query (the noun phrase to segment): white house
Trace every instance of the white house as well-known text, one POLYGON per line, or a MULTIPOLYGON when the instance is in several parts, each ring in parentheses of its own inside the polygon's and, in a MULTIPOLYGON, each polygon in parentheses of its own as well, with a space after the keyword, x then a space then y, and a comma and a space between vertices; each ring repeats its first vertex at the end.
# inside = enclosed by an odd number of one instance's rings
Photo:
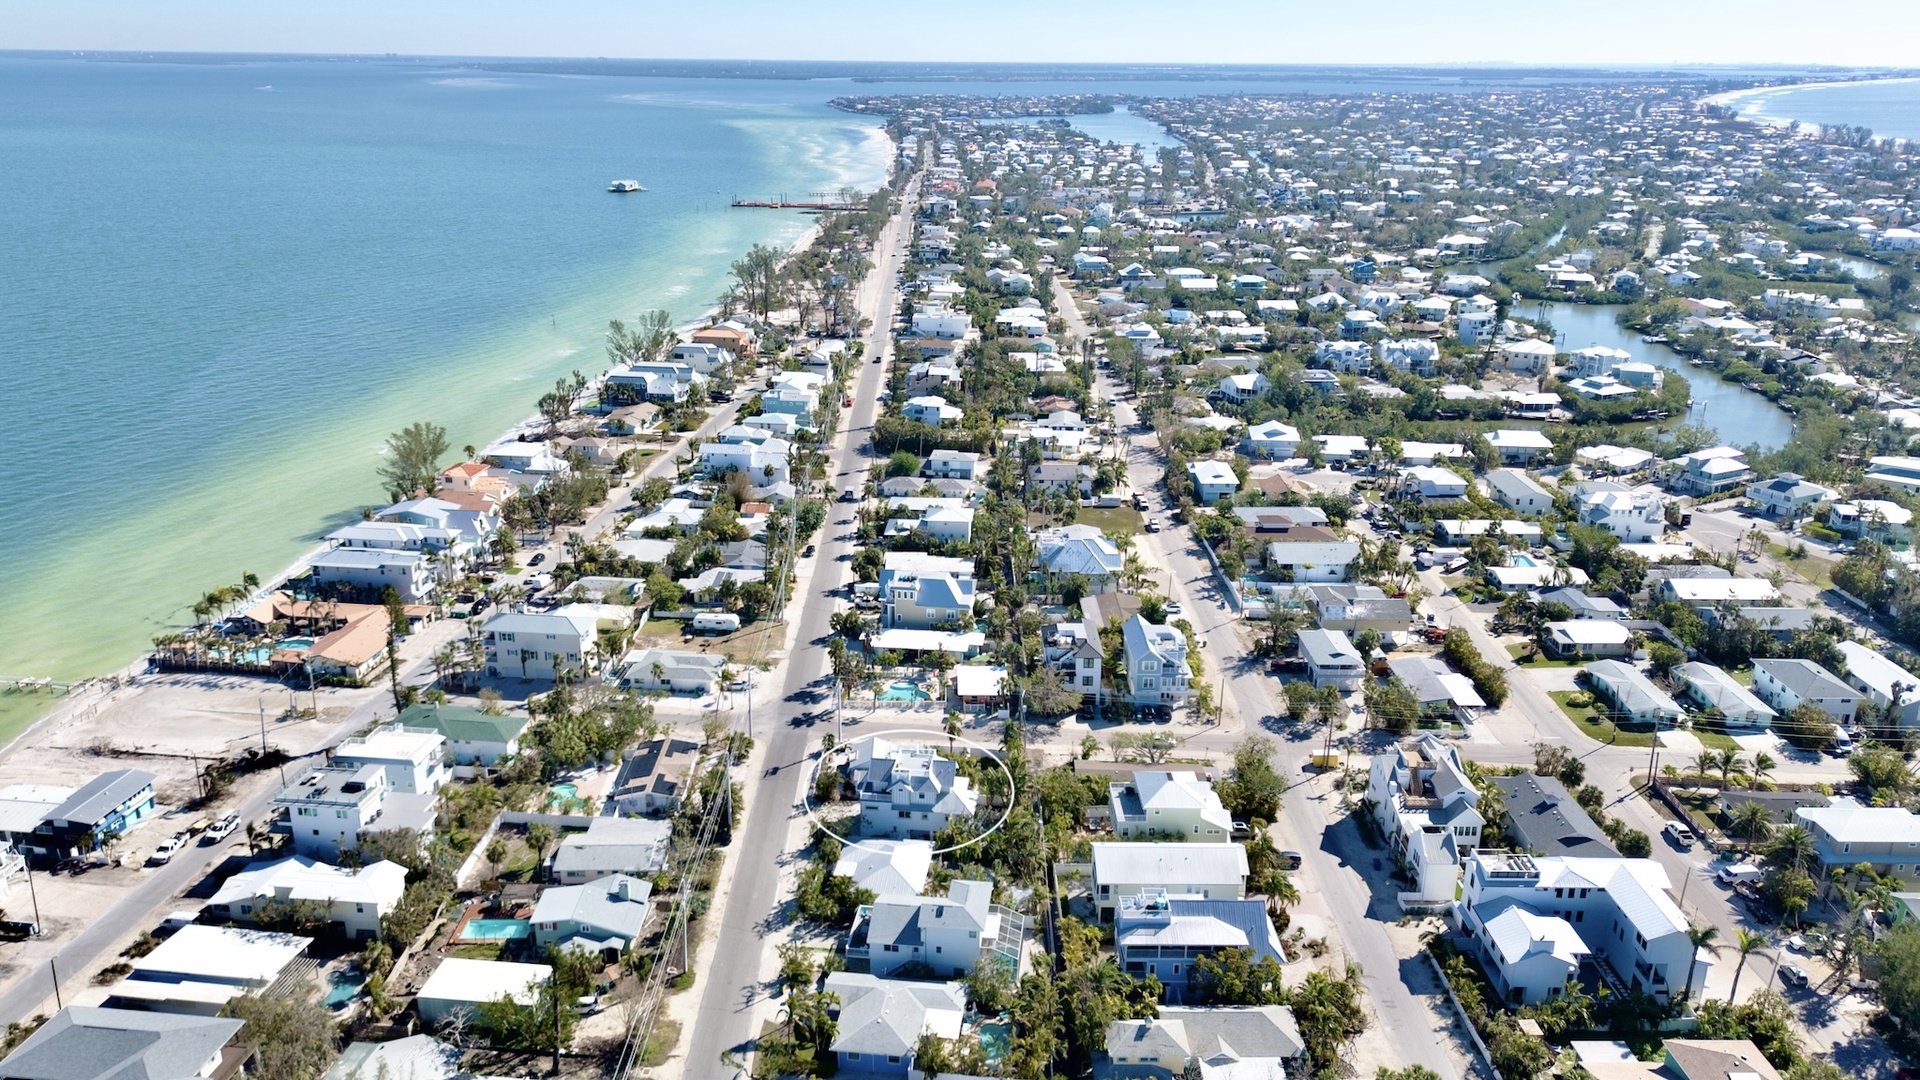
POLYGON ((1465 771, 1457 750, 1432 735, 1423 735, 1374 758, 1370 766, 1367 799, 1379 827, 1414 879, 1414 889, 1400 893, 1402 907, 1415 908, 1453 902, 1463 857, 1478 847, 1486 821, 1478 810, 1479 792, 1465 771))
POLYGON ((700 467, 710 476, 719 477, 732 472, 740 472, 753 484, 762 486, 788 482, 790 473, 789 459, 792 451, 792 444, 765 431, 738 425, 723 430, 714 440, 701 444, 699 454, 700 467))
POLYGON ((333 764, 342 767, 380 766, 385 772, 392 791, 407 794, 434 794, 451 778, 445 763, 445 738, 438 731, 428 728, 407 728, 395 722, 373 729, 367 735, 344 740, 333 752, 333 764))
POLYGON ((492 766, 502 758, 518 752, 520 738, 529 721, 526 716, 493 715, 477 708, 421 702, 410 706, 397 717, 395 722, 404 727, 430 729, 442 735, 452 764, 492 766))
POLYGON ((726 662, 724 657, 702 652, 654 648, 630 651, 619 665, 618 684, 624 688, 646 692, 658 691, 673 694, 704 696, 712 693, 726 662))
POLYGON ((971 780, 960 774, 956 762, 939 755, 932 746, 902 745, 875 736, 853 744, 846 774, 860 801, 862 836, 929 840, 953 819, 971 817, 979 802, 971 780))
POLYGON ((1091 846, 1092 897, 1104 920, 1110 920, 1121 899, 1165 891, 1171 894, 1220 900, 1244 898, 1249 870, 1245 847, 1237 843, 1095 841, 1091 846))
POLYGON ((1684 718, 1684 711, 1676 701, 1632 665, 1616 659, 1603 659, 1587 665, 1582 673, 1597 697, 1607 703, 1619 718, 1635 724, 1672 726, 1684 718))
POLYGON ((1654 489, 1616 490, 1593 490, 1582 495, 1579 504, 1579 518, 1582 523, 1604 529, 1624 543, 1648 543, 1658 541, 1666 529, 1666 498, 1654 489))
POLYGON ((1577 619, 1547 622, 1544 627, 1546 652, 1557 658, 1594 659, 1612 657, 1617 658, 1629 655, 1632 632, 1623 624, 1612 619, 1577 619))
POLYGON ((1552 450, 1552 442, 1543 432, 1530 429, 1498 429, 1481 435, 1507 464, 1526 465, 1552 450))
POLYGON ((928 395, 909 399, 902 408, 902 414, 905 419, 940 428, 950 423, 959 423, 964 417, 964 410, 941 397, 928 395))
POLYGON ((1258 397, 1269 389, 1270 384, 1264 375, 1258 372, 1246 372, 1229 375, 1223 378, 1218 385, 1218 393, 1224 400, 1237 404, 1244 403, 1258 397))
POLYGON ((1374 347, 1365 341, 1349 340, 1345 341, 1322 341, 1315 346, 1314 363, 1337 372, 1350 373, 1365 373, 1371 370, 1374 352, 1374 347))
POLYGON ((1675 999, 1689 986, 1702 990, 1713 959, 1688 936, 1691 925, 1669 894, 1670 882, 1665 869, 1652 859, 1533 856, 1482 851, 1474 854, 1467 863, 1464 901, 1459 910, 1462 929, 1478 945, 1496 989, 1511 1006, 1548 1000, 1564 990, 1565 962, 1583 953, 1566 934, 1570 928, 1587 953, 1604 959, 1608 982, 1618 984, 1616 992, 1641 991, 1660 1001, 1675 999), (1534 918, 1492 926, 1505 914, 1516 909, 1534 918), (1542 953, 1555 957, 1554 962, 1540 962, 1542 953))
POLYGON ((932 843, 925 840, 891 840, 865 839, 844 844, 833 871, 835 875, 850 879, 854 886, 881 896, 893 894, 918 895, 924 891, 933 859, 932 843))
POLYGON ((1867 863, 1879 874, 1896 877, 1910 886, 1920 881, 1920 817, 1904 807, 1869 807, 1847 797, 1834 797, 1827 806, 1798 808, 1794 818, 1812 833, 1820 866, 1811 869, 1821 879, 1827 870, 1867 863))
POLYGON ((1235 472, 1227 463, 1212 459, 1191 461, 1188 465, 1188 473, 1194 487, 1196 500, 1204 505, 1213 505, 1223 498, 1231 497, 1239 488, 1239 481, 1235 472))
POLYGON ((1887 718, 1905 726, 1920 724, 1920 677, 1867 646, 1853 640, 1844 640, 1837 643, 1846 670, 1845 681, 1863 692, 1880 707, 1887 718))
POLYGON ((1218 842, 1233 840, 1232 819, 1212 785, 1191 771, 1135 770, 1133 781, 1109 784, 1109 814, 1114 834, 1124 839, 1147 839, 1159 835, 1176 835, 1185 841, 1218 842))
POLYGON ((1781 714, 1790 714, 1802 704, 1812 704, 1822 709, 1838 724, 1850 727, 1856 718, 1862 694, 1813 661, 1789 658, 1759 658, 1754 661, 1753 692, 1781 714))
POLYGON ((1096 1059, 1095 1074, 1170 1080, 1188 1075, 1197 1062, 1200 1076, 1226 1080, 1243 1077, 1259 1080, 1284 1080, 1306 1050, 1291 1010, 1283 1006, 1260 1006, 1188 1008, 1161 1005, 1156 1019, 1121 1019, 1107 1025, 1104 1062, 1096 1059))
POLYGON ((1682 664, 1674 669, 1674 677, 1683 688, 1683 696, 1704 708, 1714 710, 1722 716, 1727 726, 1748 729, 1764 729, 1772 723, 1778 714, 1747 688, 1722 669, 1714 665, 1698 661, 1682 664))
POLYGON ((672 837, 673 822, 663 819, 595 816, 584 832, 567 832, 561 839, 550 862, 552 880, 561 885, 582 885, 616 875, 644 878, 664 868, 667 860, 667 847, 672 837))
POLYGON ((481 1006, 508 997, 525 1007, 538 1002, 540 989, 551 979, 553 969, 548 965, 447 957, 441 961, 417 993, 416 1003, 422 1023, 436 1028, 452 1017, 465 1016, 470 1022, 481 1006))
POLYGON ((1460 501, 1466 498, 1468 481, 1452 470, 1437 466, 1416 466, 1403 471, 1403 488, 1407 494, 1425 503, 1460 501))
POLYGON ((1337 630, 1311 629, 1299 631, 1296 636, 1300 652, 1307 662, 1310 679, 1315 687, 1333 687, 1347 694, 1357 690, 1366 673, 1364 661, 1344 632, 1337 630))
POLYGON ((1191 693, 1191 669, 1189 665, 1187 639, 1180 630, 1164 624, 1154 624, 1137 614, 1126 620, 1122 627, 1128 698, 1133 704, 1182 705, 1191 693))
POLYGON ((980 455, 976 453, 943 449, 936 449, 929 454, 923 463, 921 471, 929 479, 953 479, 976 481, 983 479, 985 467, 980 455))
POLYGON ((954 880, 944 898, 899 894, 884 895, 859 909, 847 939, 846 952, 849 969, 887 977, 912 964, 927 965, 936 977, 960 977, 970 973, 984 954, 1000 955, 1017 972, 1025 926, 1023 918, 991 902, 992 883, 984 881, 954 880))
POLYGON ((1518 513, 1538 515, 1552 508, 1554 504, 1553 495, 1520 469, 1495 469, 1487 472, 1483 478, 1495 501, 1501 505, 1518 513))
POLYGON ((1274 460, 1284 461, 1294 457, 1299 448, 1301 440, 1298 428, 1273 420, 1250 427, 1247 433, 1247 442, 1254 455, 1274 460))
POLYGON ((1383 339, 1377 343, 1377 354, 1382 364, 1423 377, 1433 377, 1439 356, 1439 348, 1436 342, 1422 338, 1383 339))
POLYGON ((506 678, 551 680, 560 669, 580 671, 592 668, 597 661, 599 620, 589 613, 562 608, 547 612, 496 611, 481 627, 489 676, 506 678))
POLYGON ((416 603, 432 595, 439 583, 439 568, 433 556, 426 551, 354 547, 339 547, 315 555, 308 560, 313 585, 338 587, 375 600, 389 587, 394 588, 404 603, 416 603))
POLYGON ((434 795, 408 795, 391 790, 386 770, 378 763, 359 766, 328 766, 315 769, 277 795, 274 805, 288 814, 283 823, 274 826, 291 834, 295 854, 326 862, 338 862, 343 853, 357 848, 367 833, 408 828, 430 833, 435 821, 434 795))
POLYGON ((1814 504, 1837 499, 1839 494, 1833 489, 1808 481, 1796 473, 1782 473, 1770 480, 1748 485, 1747 495, 1764 515, 1774 518, 1796 519, 1814 504))
POLYGON ((354 870, 335 867, 298 854, 273 861, 254 864, 224 881, 206 905, 210 914, 240 922, 256 922, 276 905, 292 910, 296 906, 324 912, 327 922, 339 924, 350 940, 369 940, 380 935, 381 919, 396 909, 406 888, 406 869, 385 859, 354 870))
POLYGON ((1269 542, 1266 553, 1268 570, 1291 582, 1340 582, 1348 579, 1350 566, 1360 555, 1359 543, 1351 541, 1290 540, 1269 542))

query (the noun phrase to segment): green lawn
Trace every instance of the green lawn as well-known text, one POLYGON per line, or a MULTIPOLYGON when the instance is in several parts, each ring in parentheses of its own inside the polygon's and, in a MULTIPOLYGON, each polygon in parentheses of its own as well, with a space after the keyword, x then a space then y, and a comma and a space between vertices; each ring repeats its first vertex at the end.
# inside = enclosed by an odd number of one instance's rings
POLYGON ((1741 750, 1739 744, 1730 736, 1721 732, 1704 729, 1696 725, 1693 730, 1693 734, 1698 738, 1704 748, 1712 750, 1741 750))
POLYGON ((1075 523, 1095 525, 1111 536, 1127 533, 1140 533, 1144 527, 1142 513, 1125 506, 1112 508, 1077 508, 1075 523))
POLYGON ((1558 660, 1551 658, 1528 643, 1517 643, 1507 646, 1507 651, 1513 659, 1516 666, 1530 668, 1573 667, 1580 666, 1580 660, 1558 660), (1529 653, 1533 653, 1529 659, 1521 659, 1529 653))
POLYGON ((1601 715, 1592 706, 1574 707, 1568 703, 1571 698, 1585 692, 1579 691, 1551 691, 1550 695, 1568 716, 1590 737, 1601 743, 1627 747, 1648 747, 1653 744, 1654 734, 1650 732, 1623 730, 1601 715))

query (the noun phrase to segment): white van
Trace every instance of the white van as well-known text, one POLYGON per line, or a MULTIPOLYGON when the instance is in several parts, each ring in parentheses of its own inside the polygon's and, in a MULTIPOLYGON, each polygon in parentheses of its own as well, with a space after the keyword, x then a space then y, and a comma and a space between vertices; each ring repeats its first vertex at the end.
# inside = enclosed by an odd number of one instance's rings
POLYGON ((1743 883, 1757 883, 1764 878, 1764 872, 1758 867, 1750 863, 1743 862, 1730 864, 1720 868, 1716 876, 1723 884, 1732 885, 1743 883))
POLYGON ((690 625, 691 631, 697 634, 712 634, 731 633, 739 630, 741 625, 740 617, 736 614, 728 613, 703 613, 695 616, 690 625))

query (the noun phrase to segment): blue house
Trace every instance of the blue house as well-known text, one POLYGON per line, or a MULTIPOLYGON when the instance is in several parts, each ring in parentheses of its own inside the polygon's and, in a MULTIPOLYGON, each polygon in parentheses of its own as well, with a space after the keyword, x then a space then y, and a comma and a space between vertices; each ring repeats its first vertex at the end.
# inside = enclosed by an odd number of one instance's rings
POLYGON ((156 775, 143 770, 124 769, 105 772, 75 791, 64 802, 47 813, 35 835, 55 859, 87 854, 104 846, 107 837, 124 833, 153 814, 155 807, 153 783, 156 775))

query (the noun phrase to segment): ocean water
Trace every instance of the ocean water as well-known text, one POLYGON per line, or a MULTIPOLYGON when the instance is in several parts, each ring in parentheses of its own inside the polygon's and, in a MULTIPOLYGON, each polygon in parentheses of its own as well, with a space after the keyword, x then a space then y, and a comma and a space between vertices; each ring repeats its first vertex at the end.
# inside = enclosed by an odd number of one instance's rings
POLYGON ((1758 121, 1865 126, 1877 136, 1920 141, 1920 79, 1907 78, 1810 85, 1767 90, 1739 98, 1736 105, 1741 116, 1758 121))
MULTIPOLYGON (((693 319, 725 289, 730 262, 756 241, 787 245, 810 223, 802 214, 728 208, 730 196, 873 188, 884 180, 892 149, 875 121, 829 110, 822 89, 775 83, 502 74, 417 62, 111 63, 0 56, 0 451, 10 465, 6 512, 0 515, 0 677, 93 675, 133 661, 153 636, 185 621, 199 594, 251 571, 267 578, 310 549, 328 529, 383 498, 375 472, 385 433, 418 419, 445 425, 453 446, 484 444, 527 416, 540 391, 571 370, 599 371, 605 321, 657 307, 693 319), (633 177, 648 193, 607 194, 609 180, 633 177)), ((0 694, 0 738, 45 701, 0 694)))

